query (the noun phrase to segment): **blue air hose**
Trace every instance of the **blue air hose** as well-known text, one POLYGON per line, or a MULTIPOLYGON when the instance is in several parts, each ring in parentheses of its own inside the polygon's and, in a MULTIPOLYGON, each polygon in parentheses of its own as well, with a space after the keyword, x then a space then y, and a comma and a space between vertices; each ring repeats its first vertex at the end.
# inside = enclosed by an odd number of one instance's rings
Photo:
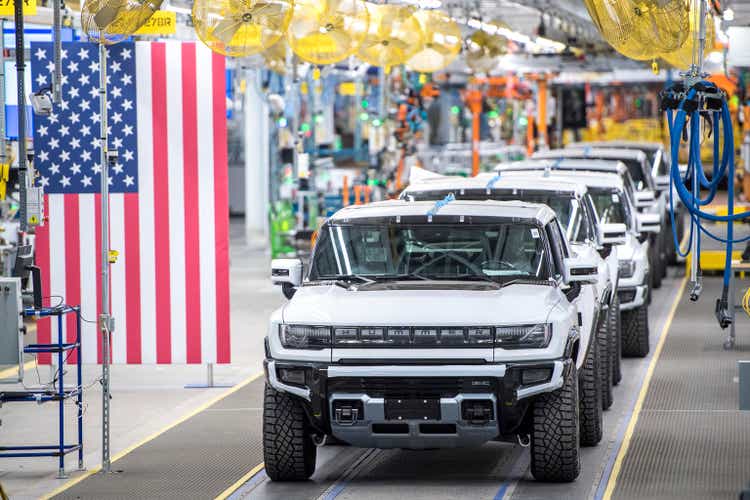
MULTIPOLYGON (((672 162, 670 176, 670 192, 677 192, 690 215, 690 240, 696 231, 726 245, 726 260, 724 274, 724 288, 721 301, 717 305, 717 317, 726 310, 729 283, 731 278, 732 245, 750 240, 750 236, 739 240, 734 240, 734 223, 750 217, 750 211, 734 213, 735 152, 732 121, 726 99, 722 99, 720 111, 712 111, 714 149, 712 180, 708 180, 701 159, 701 132, 700 128, 701 114, 700 106, 692 106, 692 111, 685 111, 686 104, 695 101, 698 91, 695 86, 690 88, 680 102, 675 116, 671 109, 667 110, 669 129, 670 133, 672 162), (728 215, 721 216, 703 211, 701 207, 710 204, 717 194, 719 184, 725 175, 728 182, 728 215), (689 119, 688 140, 689 149, 687 173, 684 178, 679 173, 679 150, 682 137, 689 119), (727 238, 717 236, 704 227, 703 221, 727 223, 727 238), (724 142, 720 157, 719 132, 723 132, 724 142), (708 195, 701 199, 700 188, 708 189, 708 195), (698 188, 693 192, 693 183, 697 179, 698 188)), ((684 257, 690 253, 690 249, 683 251, 680 247, 676 231, 673 199, 670 196, 670 216, 677 253, 684 257)), ((711 82, 704 81, 697 84, 705 90, 718 94, 718 88, 711 82)), ((725 317, 718 319, 724 328, 728 324, 725 317)), ((698 244, 696 259, 700 257, 700 238, 698 244)))

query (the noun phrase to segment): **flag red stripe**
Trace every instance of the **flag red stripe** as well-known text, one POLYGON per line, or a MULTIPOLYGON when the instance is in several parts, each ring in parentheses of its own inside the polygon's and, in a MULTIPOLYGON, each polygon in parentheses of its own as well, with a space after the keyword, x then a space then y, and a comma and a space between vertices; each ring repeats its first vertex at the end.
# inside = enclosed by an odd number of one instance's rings
POLYGON ((226 63, 226 58, 214 52, 212 58, 213 93, 214 169, 215 208, 216 279, 216 283, 217 363, 230 363, 231 355, 229 318, 230 314, 229 293, 229 258, 228 245, 229 241, 228 220, 229 205, 228 200, 228 167, 227 148, 225 67, 226 63))
POLYGON ((137 194, 127 192, 124 196, 125 228, 125 272, 126 300, 127 348, 126 360, 128 364, 141 364, 142 360, 141 345, 141 318, 140 293, 140 254, 139 199, 137 194))
POLYGON ((98 325, 99 318, 102 313, 102 288, 101 284, 102 266, 102 254, 101 250, 102 244, 102 233, 101 229, 102 219, 102 212, 101 207, 102 199, 100 194, 95 194, 94 198, 95 228, 95 247, 94 251, 96 263, 96 302, 97 306, 96 311, 96 318, 86 318, 97 322, 96 334, 97 344, 97 362, 101 364, 103 360, 102 343, 102 339, 101 332, 98 325))
POLYGON ((171 364, 171 351, 170 254, 169 187, 168 130, 166 64, 166 48, 164 43, 151 43, 152 55, 152 99, 154 166, 154 189, 155 247, 156 301, 156 340, 157 364, 171 364))
MULTIPOLYGON (((36 251, 36 264, 41 270, 43 302, 44 306, 49 306, 52 302, 50 298, 51 293, 50 252, 50 242, 49 223, 44 224, 46 225, 36 228, 36 251)), ((38 343, 50 343, 51 339, 51 319, 49 318, 37 321, 37 339, 38 343)), ((38 354, 38 360, 39 364, 51 364, 51 355, 48 353, 38 354)), ((44 195, 44 213, 49 215, 49 195, 44 195)))
POLYGON ((185 228, 185 281, 188 286, 186 297, 186 363, 197 364, 201 363, 201 323, 200 278, 200 265, 199 190, 198 145, 197 114, 197 87, 196 48, 195 43, 182 43, 183 125, 184 204, 185 228))
MULTIPOLYGON (((78 306, 81 302, 80 247, 80 224, 79 199, 78 195, 64 195, 65 233, 65 303, 78 306)), ((75 315, 66 315, 66 341, 72 344, 76 339, 77 321, 75 315)), ((71 351, 68 362, 77 363, 77 355, 76 351, 71 351)))

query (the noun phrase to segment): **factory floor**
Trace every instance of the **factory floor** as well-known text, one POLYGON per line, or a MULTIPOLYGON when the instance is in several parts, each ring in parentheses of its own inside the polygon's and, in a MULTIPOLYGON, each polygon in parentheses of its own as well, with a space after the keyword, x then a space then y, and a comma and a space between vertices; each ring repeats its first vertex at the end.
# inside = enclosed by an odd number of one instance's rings
MULTIPOLYGON (((686 489, 672 489, 673 474, 657 473, 682 467, 680 460, 670 460, 668 454, 679 455, 693 449, 689 465, 697 464, 691 484, 701 481, 700 474, 707 474, 733 456, 712 453, 703 457, 681 427, 673 429, 685 439, 673 441, 682 448, 648 448, 655 425, 669 426, 670 418, 653 420, 664 415, 695 419, 712 417, 710 410, 737 423, 747 418, 736 412, 735 362, 745 354, 747 318, 738 330, 738 350, 729 354, 721 349, 724 338, 710 312, 718 278, 707 278, 706 294, 698 305, 687 302, 681 269, 672 268, 660 291, 656 289, 650 310, 651 352, 647 358, 623 360, 623 382, 614 389, 615 403, 604 417, 604 438, 598 447, 582 449, 582 474, 576 482, 562 485, 537 483, 530 477, 528 450, 513 444, 489 443, 479 448, 436 451, 376 450, 329 445, 319 449, 317 469, 310 482, 280 484, 270 482, 263 471, 260 427, 263 381, 257 374, 261 368, 266 319, 273 308, 282 303, 281 293, 267 282, 268 259, 244 245, 240 227, 235 226, 232 254, 233 365, 216 369, 216 382, 235 384, 231 389, 185 389, 186 384, 204 381, 203 367, 115 367, 113 373, 113 476, 93 473, 100 461, 100 393, 96 384, 87 392, 85 473, 74 472, 75 458, 68 459, 71 480, 57 480, 54 459, 0 461, 0 480, 13 499, 35 498, 53 493, 56 498, 93 499, 119 498, 354 499, 406 496, 416 499, 451 498, 559 498, 563 499, 606 498, 684 498, 686 489), (710 407, 683 405, 678 408, 658 402, 664 387, 689 387, 700 383, 703 390, 720 389, 721 401, 710 407), (700 372, 690 373, 690 364, 680 365, 679 356, 685 354, 702 360, 700 372), (639 481, 643 471, 651 471, 646 484, 639 481)), ((15 404, 3 407, 0 443, 55 439, 55 408, 15 404)), ((732 451, 746 449, 748 436, 737 424, 713 441, 714 433, 704 426, 698 429, 713 448, 733 439, 732 451)), ((740 462, 713 480, 712 486, 731 476, 725 487, 700 492, 738 492, 744 481, 740 462)), ((85 369, 85 380, 92 381, 98 377, 98 366, 85 369)), ((700 404, 701 398, 687 399, 688 403, 700 404)))

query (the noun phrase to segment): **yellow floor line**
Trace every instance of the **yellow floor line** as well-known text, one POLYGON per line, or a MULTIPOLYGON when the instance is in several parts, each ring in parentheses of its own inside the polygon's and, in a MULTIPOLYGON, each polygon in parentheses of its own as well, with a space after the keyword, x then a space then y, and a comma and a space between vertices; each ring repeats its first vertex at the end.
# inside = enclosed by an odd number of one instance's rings
POLYGON ((264 463, 260 463, 252 469, 240 479, 227 489, 215 498, 215 500, 225 500, 241 487, 243 485, 262 470, 264 467, 264 463))
MULTIPOLYGON (((192 417, 202 412, 223 399, 245 387, 262 376, 264 372, 260 372, 245 379, 230 389, 177 419, 163 428, 112 456, 111 461, 113 463, 122 458, 141 446, 149 442, 192 417)), ((67 482, 53 491, 41 497, 40 500, 47 500, 65 491, 101 470, 101 463, 67 482)))
POLYGON ((682 281, 679 291, 674 301, 664 326, 653 356, 650 363, 633 412, 624 437, 623 442, 618 454, 602 500, 610 500, 614 491, 626 454, 627 455, 634 430, 636 425, 657 364, 678 306, 686 288, 688 277, 686 276, 682 281))
MULTIPOLYGON (((18 367, 12 367, 7 369, 0 371, 0 380, 5 379, 9 379, 17 377, 18 373, 18 367)), ((23 365, 24 371, 28 371, 34 368, 35 364, 34 360, 28 361, 23 365)))

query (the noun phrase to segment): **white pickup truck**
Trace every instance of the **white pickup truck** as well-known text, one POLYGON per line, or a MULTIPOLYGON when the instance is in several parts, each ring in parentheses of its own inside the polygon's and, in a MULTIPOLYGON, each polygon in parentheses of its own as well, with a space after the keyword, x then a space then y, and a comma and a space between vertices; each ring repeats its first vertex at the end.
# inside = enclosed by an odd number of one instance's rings
MULTIPOLYGON (((612 251, 612 244, 620 241, 603 243, 605 234, 613 232, 624 233, 625 227, 604 226, 600 224, 586 186, 579 183, 545 179, 538 171, 497 174, 482 174, 470 178, 440 175, 412 167, 410 177, 410 184, 401 195, 403 199, 418 201, 439 200, 452 193, 458 200, 484 200, 489 199, 501 201, 518 200, 525 202, 545 204, 554 210, 564 230, 565 236, 574 252, 586 255, 598 261, 599 277, 597 284, 585 286, 576 301, 583 318, 582 341, 586 346, 591 338, 598 341, 600 391, 596 391, 593 387, 581 386, 581 398, 601 399, 603 409, 609 409, 613 402, 613 386, 614 364, 619 362, 620 355, 617 337, 620 317, 616 291, 618 264, 616 253, 612 251)), ((595 444, 599 441, 593 437, 599 433, 586 420, 598 421, 600 416, 594 414, 582 416, 581 425, 582 443, 595 444)), ((580 372, 584 358, 580 353, 577 363, 580 372)))
POLYGON ((392 201, 342 209, 323 224, 306 271, 299 260, 277 260, 272 263, 272 280, 283 287, 290 301, 271 315, 266 343, 266 388, 264 406, 263 442, 266 472, 273 481, 307 479, 315 470, 316 446, 330 436, 358 447, 425 449, 479 445, 490 440, 516 440, 531 447, 531 473, 540 481, 572 481, 579 475, 579 377, 575 361, 581 348, 581 318, 573 302, 582 285, 598 282, 597 260, 571 254, 555 214, 547 205, 490 201, 453 201, 449 198, 438 202, 392 201))
POLYGON ((622 344, 621 349, 624 356, 645 357, 649 351, 648 305, 651 293, 650 286, 649 234, 662 230, 658 214, 637 212, 636 203, 626 181, 628 177, 623 166, 610 167, 613 162, 592 160, 531 160, 522 162, 502 164, 497 167, 498 172, 537 171, 550 178, 578 182, 586 185, 593 200, 599 219, 606 224, 624 224, 626 228, 625 241, 616 247, 619 265, 618 296, 620 304, 622 330, 620 336, 622 344))

